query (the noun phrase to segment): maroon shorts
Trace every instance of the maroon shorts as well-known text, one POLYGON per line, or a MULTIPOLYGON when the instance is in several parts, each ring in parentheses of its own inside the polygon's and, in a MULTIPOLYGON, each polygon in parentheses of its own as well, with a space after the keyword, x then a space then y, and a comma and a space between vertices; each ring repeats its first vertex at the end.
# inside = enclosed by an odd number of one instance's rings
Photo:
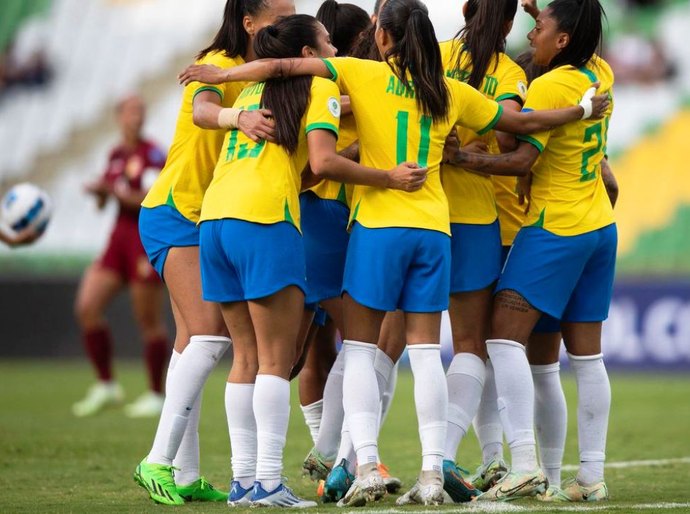
POLYGON ((127 283, 135 282, 152 283, 160 283, 160 279, 150 263, 140 240, 138 229, 138 221, 120 218, 117 221, 105 251, 97 261, 97 265, 115 272, 127 283))

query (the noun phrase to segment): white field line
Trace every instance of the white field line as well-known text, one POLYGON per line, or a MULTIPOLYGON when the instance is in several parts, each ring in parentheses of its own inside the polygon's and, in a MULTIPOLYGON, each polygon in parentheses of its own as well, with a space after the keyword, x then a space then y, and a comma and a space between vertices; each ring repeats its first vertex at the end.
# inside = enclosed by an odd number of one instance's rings
MULTIPOLYGON (((606 503, 597 505, 587 504, 557 506, 553 504, 545 504, 543 508, 536 506, 520 506, 503 503, 472 503, 454 505, 454 511, 470 514, 475 513, 525 513, 537 510, 547 510, 551 512, 577 512, 608 511, 614 510, 628 512, 642 510, 669 510, 682 509, 686 511, 690 508, 690 503, 676 503, 668 502, 635 504, 629 505, 618 505, 606 503)), ((431 510, 412 510, 393 508, 366 510, 366 514, 428 514, 431 510)), ((355 512, 353 509, 346 512, 355 512)))
MULTIPOLYGON (((645 467, 662 466, 676 464, 690 464, 690 457, 683 457, 681 458, 677 458, 654 460, 641 460, 617 462, 607 462, 605 465, 606 468, 619 469, 638 467, 645 467)), ((563 465, 562 470, 567 472, 572 471, 578 471, 578 465, 563 465)))

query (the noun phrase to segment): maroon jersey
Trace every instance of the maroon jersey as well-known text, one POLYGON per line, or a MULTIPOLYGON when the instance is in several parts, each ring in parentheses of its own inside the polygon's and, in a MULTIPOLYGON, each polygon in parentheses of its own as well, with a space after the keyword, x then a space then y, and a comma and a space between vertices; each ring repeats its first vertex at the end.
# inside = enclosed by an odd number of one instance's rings
MULTIPOLYGON (((142 139, 133 151, 120 146, 115 147, 110 153, 106 170, 103 176, 105 182, 117 188, 127 188, 128 190, 139 191, 143 189, 142 180, 145 174, 153 169, 158 171, 162 169, 165 163, 166 155, 160 148, 150 141, 142 139)), ((138 210, 135 212, 128 209, 119 208, 117 222, 124 221, 136 221, 138 217, 138 210)))

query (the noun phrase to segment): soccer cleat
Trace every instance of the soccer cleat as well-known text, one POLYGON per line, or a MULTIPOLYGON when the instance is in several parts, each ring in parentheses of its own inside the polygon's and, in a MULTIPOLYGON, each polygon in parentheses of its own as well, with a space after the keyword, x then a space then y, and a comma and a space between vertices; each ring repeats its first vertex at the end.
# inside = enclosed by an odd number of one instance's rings
POLYGON ((185 503, 183 498, 179 495, 173 478, 173 467, 164 465, 148 463, 145 458, 137 467, 133 476, 135 482, 146 490, 152 500, 158 503, 169 505, 182 505, 185 503))
POLYGON ((536 498, 538 501, 545 502, 570 502, 569 497, 565 496, 561 488, 557 486, 549 486, 544 494, 537 494, 536 498))
POLYGON ((432 471, 422 471, 414 486, 406 493, 397 499, 396 504, 401 506, 413 504, 426 505, 440 505, 444 503, 444 495, 443 476, 440 472, 432 471))
POLYGON ((525 473, 509 472, 498 482, 490 489, 475 498, 476 501, 511 501, 519 498, 536 496, 538 494, 544 494, 548 487, 548 481, 540 468, 538 469, 531 473, 525 473))
POLYGON ((323 492, 321 495, 323 503, 337 502, 344 497, 356 479, 348 470, 349 464, 346 459, 342 459, 340 463, 331 470, 323 484, 323 492))
POLYGON ((454 503, 460 503, 472 501, 473 498, 479 495, 479 491, 470 483, 462 477, 462 473, 468 473, 451 461, 452 460, 443 460, 443 488, 448 494, 454 503))
POLYGON ((398 492, 402 486, 402 482, 399 478, 391 476, 389 472, 389 468, 382 463, 378 463, 377 467, 384 481, 388 493, 393 494, 398 492))
POLYGON ((472 475, 469 479, 473 486, 480 491, 485 492, 496 484, 507 472, 508 468, 506 463, 501 459, 493 459, 490 462, 480 465, 474 475, 472 475))
POLYGON ((151 418, 160 416, 165 398, 163 394, 157 393, 153 391, 147 391, 140 396, 133 402, 124 406, 125 415, 130 418, 151 418))
POLYGON ((372 468, 363 473, 363 478, 356 478, 344 497, 337 502, 337 507, 361 507, 365 505, 379 500, 385 496, 386 492, 386 486, 376 466, 372 464, 372 468))
POLYGON ((188 485, 182 486, 177 484, 177 493, 186 501, 217 502, 226 501, 228 498, 228 493, 217 490, 209 483, 208 483, 204 477, 200 477, 198 480, 188 485))
POLYGON ((283 484, 279 485, 274 491, 270 492, 265 491, 258 480, 254 485, 250 502, 250 507, 274 507, 297 508, 308 508, 317 506, 317 502, 302 499, 297 496, 290 488, 283 484))
POLYGON ((234 480, 231 483, 230 491, 227 497, 227 504, 231 507, 250 507, 253 490, 253 486, 245 489, 242 487, 239 481, 234 480))
POLYGON ((83 399, 73 404, 72 409, 73 414, 78 417, 85 417, 94 415, 106 408, 110 406, 118 405, 123 402, 124 394, 120 385, 114 382, 98 382, 91 386, 83 399))
POLYGON ((323 454, 322 454, 314 446, 309 452, 305 458, 302 468, 304 476, 309 476, 313 481, 324 480, 326 479, 333 466, 333 462, 328 462, 323 454))
MULTIPOLYGON (((576 478, 570 478, 564 482, 562 489, 560 489, 559 494, 552 499, 538 498, 544 501, 548 501, 557 502, 561 501, 572 502, 585 502, 604 501, 609 499, 609 494, 608 489, 604 481, 598 482, 590 486, 586 486, 579 483, 576 478)), ((542 496, 546 497, 546 494, 542 496)))

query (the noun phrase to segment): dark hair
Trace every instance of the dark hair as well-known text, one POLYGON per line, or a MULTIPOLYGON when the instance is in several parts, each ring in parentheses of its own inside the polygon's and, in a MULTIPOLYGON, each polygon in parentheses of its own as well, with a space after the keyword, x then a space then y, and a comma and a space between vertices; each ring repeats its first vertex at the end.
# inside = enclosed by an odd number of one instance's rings
POLYGON ((538 65, 533 62, 533 56, 534 52, 530 49, 523 52, 515 58, 515 63, 522 68, 525 72, 528 83, 531 83, 535 79, 547 72, 548 68, 545 66, 538 65))
POLYGON ((329 33, 333 44, 337 49, 337 56, 345 56, 349 55, 353 45, 358 39, 360 33, 370 27, 372 24, 368 14, 361 8, 353 4, 346 3, 340 4, 335 0, 326 0, 320 7, 316 15, 316 19, 321 22, 329 33))
POLYGON ((447 85, 445 81, 440 51, 433 26, 429 18, 426 6, 418 0, 387 0, 379 14, 379 26, 391 36, 393 44, 384 57, 395 74, 406 87, 414 90, 416 101, 421 110, 435 120, 447 118, 450 100, 447 85), (407 80, 408 72, 412 79, 412 84, 407 80), (391 64, 390 58, 395 58, 391 64))
MULTIPOLYGON (((310 99, 312 76, 302 76, 289 78, 277 78, 266 81, 261 100, 261 106, 271 110, 276 124, 276 143, 284 147, 290 154, 295 152, 298 146, 301 121, 310 99)), ((254 50, 258 58, 283 58, 300 57, 303 46, 317 47, 317 20, 310 15, 298 14, 285 17, 259 31, 254 41, 254 50)))
POLYGON ((373 13, 374 15, 378 15, 381 8, 381 6, 385 0, 376 0, 374 7, 373 13))
POLYGON ((549 68, 553 68, 563 65, 571 65, 577 68, 584 66, 601 47, 602 41, 602 23, 606 16, 604 9, 598 0, 553 0, 547 7, 550 17, 554 18, 557 24, 558 30, 569 34, 570 40, 568 45, 552 59, 549 68))
POLYGON ((517 8, 517 0, 468 0, 465 16, 466 24, 456 35, 456 39, 461 39, 463 44, 461 51, 457 51, 457 70, 462 68, 462 57, 463 51, 467 51, 471 58, 472 70, 467 81, 475 90, 480 88, 488 71, 489 64, 494 55, 498 59, 499 53, 504 52, 506 44, 505 23, 514 20, 517 8))
POLYGON ((268 8, 266 0, 227 0, 224 10, 223 21, 221 26, 210 45, 199 52, 196 59, 201 59, 213 51, 224 52, 226 56, 230 57, 245 56, 248 50, 249 38, 243 26, 243 18, 247 15, 254 16, 268 8))

